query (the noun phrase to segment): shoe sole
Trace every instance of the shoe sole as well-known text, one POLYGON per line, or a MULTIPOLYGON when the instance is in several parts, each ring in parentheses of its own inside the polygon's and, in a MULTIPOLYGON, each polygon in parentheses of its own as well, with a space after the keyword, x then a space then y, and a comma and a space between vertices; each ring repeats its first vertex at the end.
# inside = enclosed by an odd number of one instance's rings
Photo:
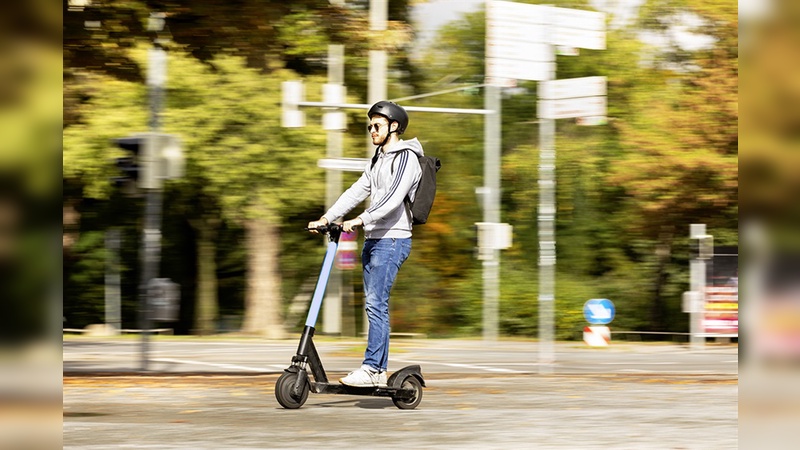
POLYGON ((346 386, 353 387, 380 387, 380 385, 370 384, 353 384, 345 382, 344 379, 339 379, 340 383, 346 386))

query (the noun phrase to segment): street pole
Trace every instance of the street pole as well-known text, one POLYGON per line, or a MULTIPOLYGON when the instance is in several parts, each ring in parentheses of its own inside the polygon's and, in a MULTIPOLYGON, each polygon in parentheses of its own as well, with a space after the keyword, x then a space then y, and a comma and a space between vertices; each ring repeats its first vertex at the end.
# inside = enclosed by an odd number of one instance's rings
POLYGON ((106 261, 105 288, 105 322, 108 330, 117 334, 121 328, 121 285, 119 265, 119 256, 121 244, 121 230, 117 227, 112 227, 106 232, 105 239, 105 246, 107 254, 106 261))
MULTIPOLYGON (((369 50, 368 84, 367 103, 372 104, 388 98, 387 89, 387 79, 388 56, 386 50, 369 50)), ((388 14, 388 0, 370 0, 370 12, 369 19, 371 32, 380 32, 374 34, 383 34, 387 28, 388 14)), ((370 136, 367 132, 367 143, 366 158, 372 158, 375 149, 370 136)))
MULTIPOLYGON (((342 334, 342 271, 334 268, 330 275, 326 298, 323 304, 323 332, 327 334, 342 334)), ((328 46, 328 83, 332 85, 344 85, 344 46, 340 44, 333 44, 328 46)), ((342 185, 342 172, 338 170, 326 170, 326 210, 330 208, 338 198, 342 185)), ((327 137, 326 158, 341 158, 343 153, 343 132, 339 130, 327 130, 327 137)))
MULTIPOLYGON (((162 188, 145 188, 144 224, 143 229, 143 250, 141 254, 141 279, 139 287, 139 324, 141 331, 141 371, 148 371, 149 335, 152 327, 149 297, 147 288, 150 281, 158 276, 160 260, 161 242, 161 217, 163 196, 162 188)), ((162 48, 160 39, 155 39, 153 47, 148 52, 148 67, 147 80, 150 110, 148 128, 153 133, 160 131, 161 125, 160 115, 163 103, 163 89, 166 79, 166 51, 162 48)), ((165 13, 151 13, 150 20, 148 27, 150 31, 159 32, 163 30, 165 13)), ((147 170, 155 170, 155 164, 151 164, 147 170)), ((152 141, 144 145, 155 145, 152 141)), ((150 140, 156 139, 152 133, 150 140)))
MULTIPOLYGON (((494 224, 500 223, 500 192, 501 96, 501 88, 487 84, 485 88, 484 109, 492 112, 486 115, 484 122, 484 209, 483 222, 494 224)), ((498 336, 499 305, 499 286, 500 250, 495 248, 487 248, 478 250, 485 253, 483 260, 483 340, 488 341, 496 341, 498 336)))
MULTIPOLYGON (((556 159, 555 146, 555 134, 556 128, 555 119, 547 119, 539 118, 539 198, 538 221, 539 255, 539 372, 544 374, 553 372, 552 365, 555 359, 554 352, 554 320, 556 249, 555 224, 556 217, 555 198, 556 185, 555 172, 556 159)), ((543 81, 555 80, 555 64, 553 69, 543 81)), ((554 45, 548 45, 550 53, 555 60, 554 45)))
POLYGON ((690 349, 696 351, 703 350, 705 343, 705 337, 703 333, 703 312, 706 295, 706 265, 703 253, 703 240, 707 237, 705 224, 690 224, 690 238, 696 241, 697 249, 697 253, 690 262, 690 290, 694 293, 693 300, 690 310, 690 349))
MULTIPOLYGON (((368 84, 367 103, 371 105, 377 102, 388 98, 387 89, 387 79, 388 56, 386 50, 369 50, 368 84)), ((370 0, 370 12, 369 17, 370 31, 376 34, 383 34, 387 28, 388 16, 388 0, 370 0)), ((371 158, 374 153, 375 149, 370 136, 367 132, 366 158, 371 158)), ((369 324, 365 308, 363 314, 364 333, 365 339, 368 335, 369 331, 369 324)))

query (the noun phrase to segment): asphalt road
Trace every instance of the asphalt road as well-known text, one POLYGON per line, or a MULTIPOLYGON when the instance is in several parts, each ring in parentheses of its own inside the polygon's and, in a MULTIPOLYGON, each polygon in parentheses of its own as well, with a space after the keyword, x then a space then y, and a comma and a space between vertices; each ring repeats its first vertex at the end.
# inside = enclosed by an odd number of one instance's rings
MULTIPOLYGON (((613 343, 606 348, 590 348, 580 342, 563 342, 555 345, 556 362, 543 366, 555 374, 642 374, 651 373, 681 375, 736 375, 738 371, 738 347, 729 345, 707 345, 703 351, 690 351, 686 345, 613 343)), ((147 370, 157 373, 190 373, 257 374, 280 373, 288 366, 297 346, 297 341, 230 340, 186 339, 173 338, 151 341, 147 353, 147 370)), ((529 341, 509 341, 487 342, 476 340, 394 339, 391 345, 389 368, 390 372, 406 365, 419 364, 425 373, 518 374, 542 373, 537 344, 529 341)), ((139 371, 142 367, 142 347, 139 339, 94 339, 73 337, 64 341, 63 364, 65 374, 73 375, 103 372, 126 373, 139 371)), ((333 373, 351 371, 361 364, 365 342, 356 340, 321 339, 316 344, 326 370, 333 373)))
MULTIPOLYGON (((150 374, 135 373, 140 350, 136 341, 71 339, 64 343, 63 449, 284 449, 302 447, 333 449, 368 448, 461 449, 737 449, 738 443, 736 347, 710 347, 702 352, 689 352, 686 347, 669 345, 621 345, 605 349, 588 349, 577 343, 559 344, 553 374, 538 374, 536 343, 504 342, 412 340, 393 343, 390 371, 410 363, 421 363, 427 383, 420 406, 414 410, 398 410, 388 398, 312 394, 301 409, 281 409, 274 397, 274 383, 295 350, 296 342, 221 341, 154 341, 150 374)), ((347 372, 360 362, 361 342, 319 342, 322 359, 331 375, 347 372)))

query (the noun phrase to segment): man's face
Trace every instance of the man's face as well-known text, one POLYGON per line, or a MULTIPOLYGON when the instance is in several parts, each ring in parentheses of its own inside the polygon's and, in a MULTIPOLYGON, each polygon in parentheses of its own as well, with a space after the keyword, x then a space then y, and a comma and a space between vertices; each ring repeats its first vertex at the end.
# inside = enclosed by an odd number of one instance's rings
POLYGON ((389 121, 385 117, 378 115, 374 115, 370 120, 368 127, 368 131, 372 139, 373 145, 379 145, 383 143, 389 133, 389 121))

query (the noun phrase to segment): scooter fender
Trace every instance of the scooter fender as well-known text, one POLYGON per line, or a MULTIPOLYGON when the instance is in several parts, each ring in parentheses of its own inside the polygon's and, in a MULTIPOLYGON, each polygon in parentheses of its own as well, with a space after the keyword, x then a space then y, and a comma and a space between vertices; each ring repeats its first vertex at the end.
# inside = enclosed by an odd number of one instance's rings
POLYGON ((421 368, 418 364, 404 367, 397 371, 392 374, 387 381, 387 386, 400 389, 402 386, 402 382, 409 376, 413 376, 418 379, 423 387, 427 387, 421 372, 421 368))

